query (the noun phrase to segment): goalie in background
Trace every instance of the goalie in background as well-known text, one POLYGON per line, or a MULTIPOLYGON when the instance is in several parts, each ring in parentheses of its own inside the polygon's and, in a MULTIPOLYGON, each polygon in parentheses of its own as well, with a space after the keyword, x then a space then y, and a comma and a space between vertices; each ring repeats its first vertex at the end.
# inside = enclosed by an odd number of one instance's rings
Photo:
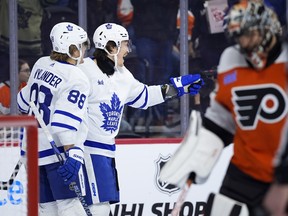
POLYGON ((288 78, 285 66, 287 62, 287 47, 282 41, 282 29, 275 13, 269 8, 258 1, 241 1, 230 8, 225 20, 224 28, 228 38, 232 40, 237 44, 225 49, 222 54, 218 68, 218 88, 215 96, 211 101, 210 105, 201 123, 200 115, 193 112, 191 116, 192 122, 179 148, 163 168, 160 174, 160 180, 183 187, 188 178, 192 179, 193 183, 200 184, 205 182, 218 159, 224 147, 234 143, 234 152, 228 167, 218 194, 209 194, 205 216, 226 216, 230 215, 253 216, 258 215, 258 209, 261 208, 264 196, 275 179, 273 162, 277 154, 283 151, 282 147, 287 139, 287 133, 282 132, 287 126, 288 97, 287 92, 288 86, 287 82, 288 78))

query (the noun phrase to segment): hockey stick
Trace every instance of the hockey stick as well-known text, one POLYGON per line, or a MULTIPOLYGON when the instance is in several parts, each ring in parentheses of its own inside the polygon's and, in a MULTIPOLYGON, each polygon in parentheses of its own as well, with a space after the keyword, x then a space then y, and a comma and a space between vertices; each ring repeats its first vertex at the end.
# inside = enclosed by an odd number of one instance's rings
MULTIPOLYGON (((60 164, 64 164, 64 160, 59 150, 56 145, 54 140, 42 118, 42 117, 35 105, 33 101, 29 101, 31 102, 29 104, 35 116, 35 117, 43 130, 50 144, 60 163, 60 164)), ((77 196, 87 215, 88 216, 92 216, 92 215, 88 206, 85 200, 82 195, 80 190, 76 182, 71 182, 69 186, 70 190, 74 190, 77 196)))
POLYGON ((9 187, 13 184, 15 179, 19 172, 20 168, 21 167, 23 163, 21 159, 20 159, 16 165, 13 172, 10 177, 8 181, 4 182, 5 181, 0 181, 0 190, 8 190, 9 187))
POLYGON ((188 179, 186 182, 186 183, 179 196, 173 209, 171 213, 171 216, 178 216, 182 206, 184 202, 191 185, 192 185, 192 180, 188 179))

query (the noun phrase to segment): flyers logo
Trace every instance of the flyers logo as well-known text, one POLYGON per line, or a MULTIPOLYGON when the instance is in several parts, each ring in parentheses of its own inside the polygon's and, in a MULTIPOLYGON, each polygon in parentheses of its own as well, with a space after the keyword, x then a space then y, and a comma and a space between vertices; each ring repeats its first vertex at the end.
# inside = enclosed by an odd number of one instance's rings
POLYGON ((241 129, 246 130, 251 130, 256 128, 259 121, 271 124, 271 123, 275 123, 283 119, 287 113, 287 96, 285 92, 278 85, 272 84, 265 85, 257 85, 241 87, 237 87, 232 89, 232 101, 234 105, 234 111, 236 115, 236 120, 241 129))

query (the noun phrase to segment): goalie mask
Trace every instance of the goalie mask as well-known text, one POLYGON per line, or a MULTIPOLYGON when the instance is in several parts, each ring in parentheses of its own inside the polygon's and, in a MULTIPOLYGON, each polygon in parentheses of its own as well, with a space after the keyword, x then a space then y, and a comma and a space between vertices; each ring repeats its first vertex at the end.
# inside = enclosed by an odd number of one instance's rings
POLYGON ((240 50, 245 56, 248 61, 252 64, 255 69, 262 69, 266 66, 267 48, 270 46, 273 36, 280 36, 282 33, 281 25, 278 20, 277 16, 271 9, 267 7, 261 2, 243 0, 239 3, 234 5, 229 11, 225 18, 224 25, 224 29, 228 38, 229 39, 234 41, 239 44, 240 50), (258 31, 260 39, 260 42, 256 43, 251 42, 248 47, 241 47, 239 42, 239 38, 244 35, 248 37, 252 38, 255 31, 258 31))
POLYGON ((82 52, 81 50, 83 46, 87 46, 88 49, 89 47, 89 39, 88 39, 86 31, 80 27, 72 23, 67 22, 63 22, 55 25, 52 29, 50 34, 50 38, 52 43, 53 49, 53 51, 64 54, 66 54, 70 57, 76 60, 77 60, 82 56, 82 52), (71 45, 75 45, 80 52, 80 57, 76 58, 76 59, 70 56, 72 55, 69 53, 69 48, 71 45))

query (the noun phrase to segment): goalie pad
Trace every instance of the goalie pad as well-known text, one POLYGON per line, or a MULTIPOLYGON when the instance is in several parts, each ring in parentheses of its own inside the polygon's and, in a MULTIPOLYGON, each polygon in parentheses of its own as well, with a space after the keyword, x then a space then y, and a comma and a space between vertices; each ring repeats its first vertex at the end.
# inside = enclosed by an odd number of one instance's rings
POLYGON ((58 215, 65 216, 82 216, 87 215, 83 207, 79 198, 72 198, 68 199, 64 199, 55 201, 57 202, 58 211, 58 215))
POLYGON ((220 216, 218 215, 225 216, 249 216, 249 212, 246 204, 239 202, 221 194, 215 194, 211 193, 209 196, 205 212, 205 216, 220 216))
POLYGON ((220 138, 213 133, 202 127, 201 115, 200 112, 193 110, 190 117, 190 125, 188 129, 184 138, 179 147, 171 158, 163 167, 160 172, 160 181, 167 182, 182 188, 185 184, 191 172, 195 173, 195 183, 204 183, 207 179, 211 171, 218 159, 224 147, 224 144, 220 138))

